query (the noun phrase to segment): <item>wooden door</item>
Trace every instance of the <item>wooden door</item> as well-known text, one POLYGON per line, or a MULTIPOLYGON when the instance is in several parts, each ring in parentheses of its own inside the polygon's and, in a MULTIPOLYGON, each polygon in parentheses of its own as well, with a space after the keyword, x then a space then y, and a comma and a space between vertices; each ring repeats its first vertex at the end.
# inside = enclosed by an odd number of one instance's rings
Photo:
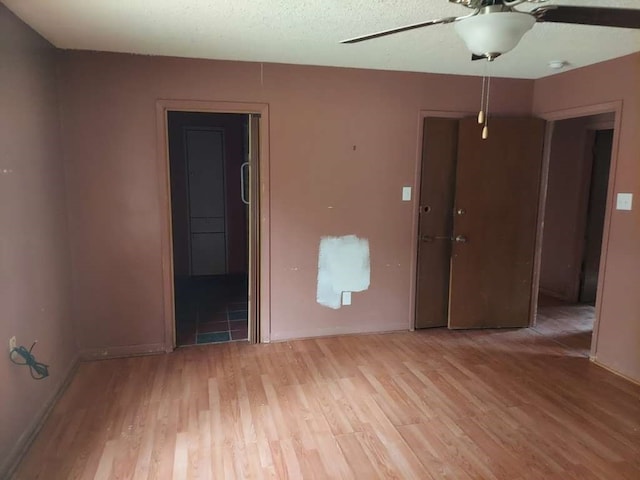
POLYGON ((423 125, 422 171, 421 176, 416 301, 416 311, 415 328, 422 328, 446 326, 448 317, 449 278, 450 270, 452 220, 458 128, 458 119, 426 118, 423 125))
POLYGON ((490 119, 490 137, 485 140, 481 140, 481 129, 474 118, 460 120, 459 130, 454 223, 450 296, 449 327, 454 329, 467 328, 528 327, 529 320, 540 179, 545 125, 544 120, 529 118, 494 118, 490 119))

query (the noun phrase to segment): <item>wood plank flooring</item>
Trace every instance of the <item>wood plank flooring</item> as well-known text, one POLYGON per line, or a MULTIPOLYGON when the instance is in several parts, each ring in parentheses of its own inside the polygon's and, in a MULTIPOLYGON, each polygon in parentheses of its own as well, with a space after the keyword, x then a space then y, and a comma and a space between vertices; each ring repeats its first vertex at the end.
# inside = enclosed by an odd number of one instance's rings
POLYGON ((546 296, 541 295, 539 299, 535 330, 540 333, 572 349, 574 353, 589 356, 595 319, 595 307, 584 304, 571 304, 546 296))
POLYGON ((640 388, 598 367, 571 349, 532 329, 489 331, 453 331, 441 330, 314 339, 255 346, 239 343, 187 347, 170 354, 84 363, 16 472, 15 479, 268 479, 383 478, 408 479, 607 480, 640 478, 640 388))

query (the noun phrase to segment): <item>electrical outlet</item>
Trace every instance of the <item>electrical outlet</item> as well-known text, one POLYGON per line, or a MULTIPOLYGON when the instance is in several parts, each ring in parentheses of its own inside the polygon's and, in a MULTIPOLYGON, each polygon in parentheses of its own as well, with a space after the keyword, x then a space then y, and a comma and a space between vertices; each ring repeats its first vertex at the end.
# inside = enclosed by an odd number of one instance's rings
POLYGON ((14 350, 13 349, 17 347, 17 343, 16 338, 17 337, 13 336, 9 339, 9 350, 10 352, 14 350))
POLYGON ((349 291, 343 291, 342 294, 342 305, 348 306, 346 305, 351 305, 351 292, 349 291))

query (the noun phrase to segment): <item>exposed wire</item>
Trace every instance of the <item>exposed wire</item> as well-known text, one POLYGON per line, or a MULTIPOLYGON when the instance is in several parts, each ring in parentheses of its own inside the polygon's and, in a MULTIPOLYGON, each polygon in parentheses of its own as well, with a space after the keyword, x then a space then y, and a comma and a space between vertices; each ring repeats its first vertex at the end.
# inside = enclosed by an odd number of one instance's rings
POLYGON ((20 365, 25 365, 29 366, 31 376, 36 380, 39 380, 49 376, 48 367, 47 365, 37 362, 31 352, 36 344, 38 342, 34 342, 29 350, 28 350, 23 346, 18 347, 11 350, 9 356, 10 360, 15 364, 20 365), (24 361, 16 360, 16 356, 23 357, 24 361))

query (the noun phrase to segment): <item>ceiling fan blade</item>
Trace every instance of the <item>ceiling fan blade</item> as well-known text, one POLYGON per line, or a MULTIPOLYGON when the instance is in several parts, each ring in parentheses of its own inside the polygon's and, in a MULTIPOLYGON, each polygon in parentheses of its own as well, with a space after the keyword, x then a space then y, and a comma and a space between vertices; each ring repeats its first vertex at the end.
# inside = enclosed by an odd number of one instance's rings
POLYGON ((551 22, 592 25, 640 29, 640 9, 629 9, 597 7, 568 6, 556 5, 549 5, 533 9, 530 13, 536 17, 538 22, 551 22))
POLYGON ((446 18, 438 19, 414 24, 378 32, 341 41, 342 44, 349 44, 356 43, 393 34, 429 26, 439 24, 444 24, 451 23, 462 17, 448 17, 446 18))

